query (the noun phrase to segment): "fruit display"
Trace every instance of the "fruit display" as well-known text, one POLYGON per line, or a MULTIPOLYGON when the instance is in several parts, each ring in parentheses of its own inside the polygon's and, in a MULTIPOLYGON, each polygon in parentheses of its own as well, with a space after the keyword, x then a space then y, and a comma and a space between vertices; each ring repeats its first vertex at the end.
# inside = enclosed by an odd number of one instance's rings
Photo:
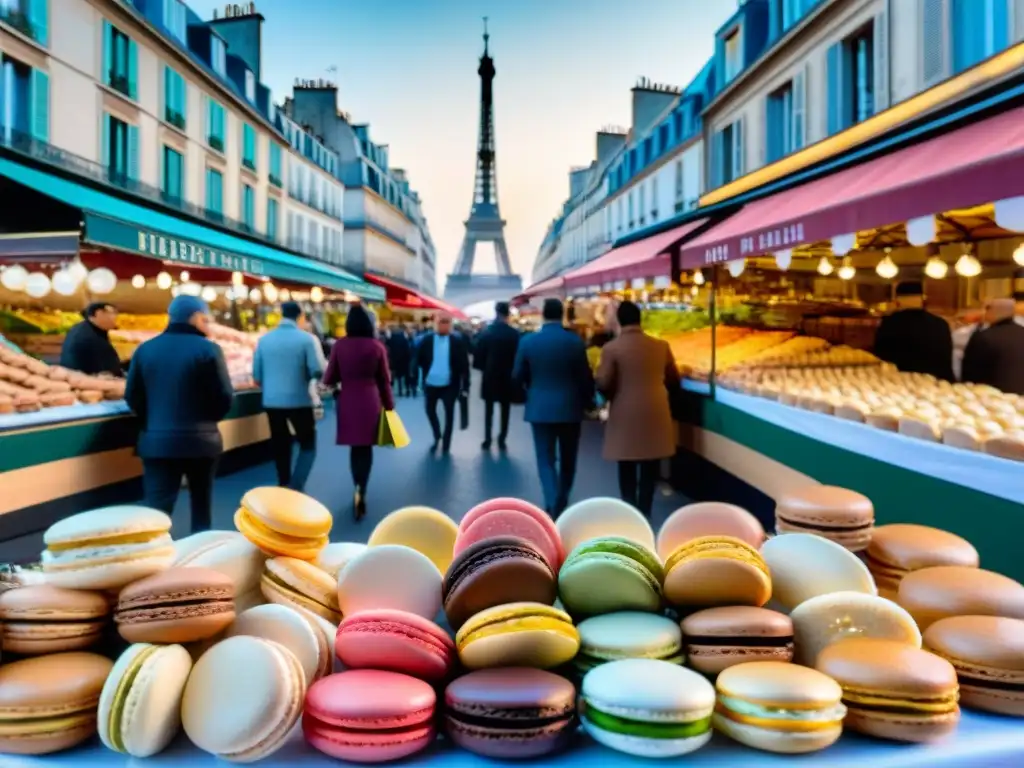
POLYGON ((119 400, 124 397, 125 381, 121 379, 90 376, 58 366, 51 366, 5 345, 0 345, 0 414, 35 412, 43 408, 97 403, 103 400, 119 400))
MULTIPOLYGON (((727 370, 786 342, 795 336, 792 331, 760 331, 730 326, 718 326, 715 335, 715 363, 718 371, 727 370)), ((712 337, 710 327, 694 331, 661 336, 669 345, 682 375, 704 381, 709 377, 712 365, 712 337)))
POLYGON ((0 312, 0 326, 14 332, 52 334, 63 334, 71 327, 83 319, 80 313, 55 310, 12 309, 0 312))

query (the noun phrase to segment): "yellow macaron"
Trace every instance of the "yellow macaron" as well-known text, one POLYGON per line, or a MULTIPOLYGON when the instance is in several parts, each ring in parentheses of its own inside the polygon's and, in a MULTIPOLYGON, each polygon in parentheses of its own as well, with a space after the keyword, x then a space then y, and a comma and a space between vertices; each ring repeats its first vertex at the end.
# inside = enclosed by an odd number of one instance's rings
POLYGON ((480 611, 467 620, 456 635, 456 644, 460 660, 469 669, 497 667, 530 667, 546 669, 560 666, 575 657, 580 645, 579 635, 568 613, 543 603, 521 602, 501 605, 480 611))
POLYGON ((259 487, 246 493, 234 518, 236 528, 251 542, 270 556, 284 556, 312 562, 327 543, 333 520, 329 510, 313 498, 293 490, 275 487, 259 487))
POLYGON ((453 552, 459 527, 445 513, 432 508, 421 506, 411 506, 399 509, 384 517, 373 530, 368 541, 368 546, 391 545, 401 545, 417 550, 431 560, 442 574, 446 573, 453 559, 453 552))
POLYGON ((772 590, 769 570, 758 550, 743 540, 728 536, 706 536, 693 539, 676 548, 665 563, 664 596, 672 605, 709 607, 732 605, 762 606, 770 599, 772 590))

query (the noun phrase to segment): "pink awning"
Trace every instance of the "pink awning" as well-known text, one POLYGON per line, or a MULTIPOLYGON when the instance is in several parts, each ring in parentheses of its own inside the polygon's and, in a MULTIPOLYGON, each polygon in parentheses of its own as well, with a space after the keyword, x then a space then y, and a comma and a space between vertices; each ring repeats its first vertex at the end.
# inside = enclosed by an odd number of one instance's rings
POLYGON ((687 244, 681 251, 681 268, 690 269, 786 249, 932 214, 989 203, 1024 194, 1024 108, 1018 108, 837 173, 751 203, 732 216, 687 244))
POLYGON ((708 221, 702 218, 612 250, 597 259, 564 275, 565 288, 576 289, 599 285, 604 283, 671 275, 671 248, 708 221))
POLYGON ((539 282, 532 285, 525 289, 522 293, 513 300, 517 303, 524 303, 530 299, 540 296, 553 296, 562 294, 564 283, 563 276, 556 276, 539 282))

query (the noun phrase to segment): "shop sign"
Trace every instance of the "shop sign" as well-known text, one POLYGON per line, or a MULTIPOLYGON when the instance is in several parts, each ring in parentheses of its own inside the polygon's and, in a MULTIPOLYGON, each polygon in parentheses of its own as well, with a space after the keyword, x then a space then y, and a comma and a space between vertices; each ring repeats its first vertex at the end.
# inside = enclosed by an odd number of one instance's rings
POLYGON ((646 282, 645 278, 634 278, 631 282, 631 288, 634 290, 643 290, 646 286, 646 282))
POLYGON ((805 243, 803 222, 799 222, 786 226, 763 231, 740 239, 740 256, 763 254, 781 248, 786 248, 805 243))
POLYGON ((730 249, 728 243, 724 243, 705 250, 704 261, 705 265, 726 262, 730 260, 730 249))
POLYGON ((146 231, 139 230, 137 234, 137 249, 140 253, 161 259, 199 267, 241 272, 252 275, 262 275, 264 270, 262 261, 213 249, 200 244, 146 231))
POLYGON ((655 289, 666 289, 671 287, 671 278, 663 275, 655 277, 653 285, 655 289))

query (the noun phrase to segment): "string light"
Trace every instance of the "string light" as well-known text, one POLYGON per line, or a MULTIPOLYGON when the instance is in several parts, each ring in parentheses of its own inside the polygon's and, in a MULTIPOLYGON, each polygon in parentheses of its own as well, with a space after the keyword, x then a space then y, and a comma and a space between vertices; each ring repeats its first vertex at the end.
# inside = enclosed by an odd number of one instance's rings
POLYGON ((886 248, 884 257, 876 266, 875 272, 884 279, 890 280, 896 277, 899 272, 899 268, 890 256, 891 248, 886 248))
POLYGON ((927 260, 924 270, 925 275, 929 278, 939 280, 947 276, 949 267, 945 262, 937 257, 933 256, 927 260))
POLYGON ((1019 266, 1024 267, 1024 244, 1022 244, 1014 251, 1013 255, 1013 259, 1015 263, 1019 266))
POLYGON ((817 272, 822 276, 828 276, 832 274, 834 270, 833 266, 828 257, 822 256, 817 266, 817 272))
POLYGON ((137 274, 132 277, 131 284, 135 289, 143 289, 146 285, 146 281, 145 277, 140 274, 137 274))
POLYGON ((982 266, 978 259, 968 253, 964 253, 957 261, 954 268, 956 273, 963 277, 977 277, 982 271, 982 266))
POLYGON ((160 272, 156 279, 156 285, 161 290, 167 290, 171 287, 173 280, 170 274, 166 272, 160 272))
POLYGON ((699 286, 703 285, 705 283, 705 279, 703 274, 701 270, 696 270, 693 275, 692 281, 694 285, 699 286))
POLYGON ((852 280, 856 275, 856 269, 852 263, 851 259, 849 257, 845 257, 842 264, 837 271, 838 277, 843 280, 852 280))

